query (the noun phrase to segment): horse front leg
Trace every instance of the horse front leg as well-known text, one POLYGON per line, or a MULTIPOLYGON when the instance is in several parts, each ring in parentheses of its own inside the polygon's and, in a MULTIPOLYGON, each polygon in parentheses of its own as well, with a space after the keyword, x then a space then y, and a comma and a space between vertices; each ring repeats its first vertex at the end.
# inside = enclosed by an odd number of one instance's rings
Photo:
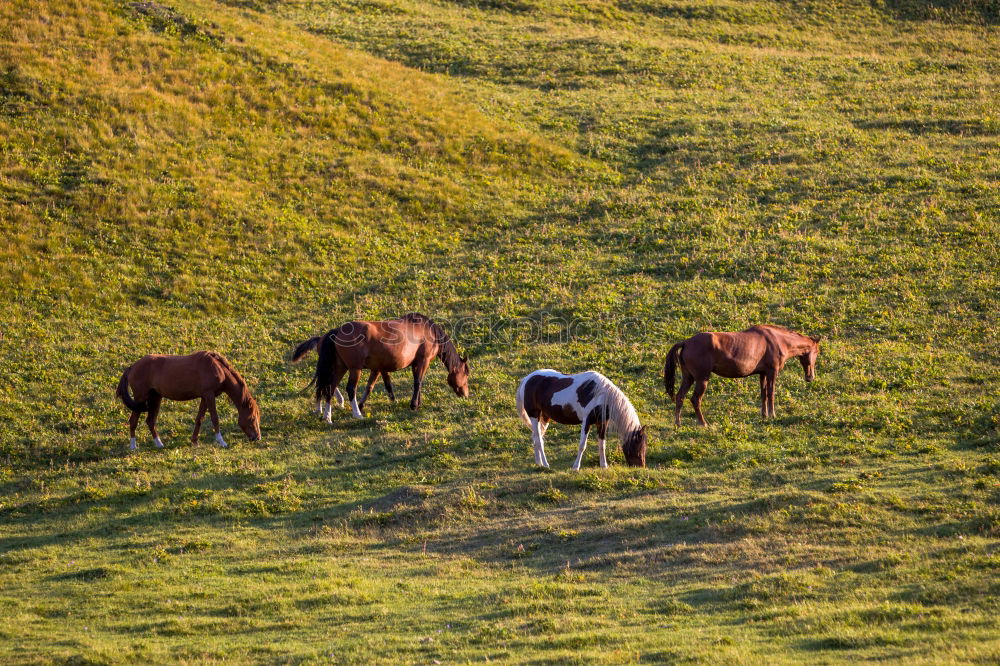
POLYGON ((147 425, 153 437, 153 443, 158 448, 162 448, 165 446, 160 439, 156 430, 156 422, 160 408, 162 399, 160 395, 151 392, 148 399, 149 409, 146 419, 147 425))
POLYGON ((203 419, 207 409, 206 399, 202 398, 199 405, 198 413, 195 420, 193 432, 191 437, 191 441, 193 445, 197 444, 203 419))
POLYGON ((203 402, 207 405, 208 412, 212 423, 216 441, 219 446, 225 448, 228 446, 222 435, 216 407, 216 396, 212 393, 206 393, 202 398, 203 402))
POLYGON ((605 470, 608 466, 606 455, 606 444, 607 422, 600 422, 597 427, 598 427, 597 433, 598 437, 599 453, 600 467, 605 470))
POLYGON ((775 408, 774 404, 775 400, 776 380, 776 373, 770 375, 768 379, 767 398, 767 403, 768 415, 773 418, 775 417, 775 408))
POLYGON ((581 435, 577 458, 573 464, 572 471, 579 471, 581 467, 583 457, 587 442, 589 429, 585 422, 581 428, 581 435))
POLYGON ((413 393, 410 405, 411 410, 415 410, 419 409, 421 402, 421 391, 424 377, 427 370, 427 364, 419 360, 414 362, 412 367, 413 379, 413 393))
POLYGON ((769 413, 768 406, 768 381, 766 373, 761 373, 760 378, 760 393, 761 413, 762 419, 766 419, 769 413))
POLYGON ((360 419, 364 418, 357 401, 357 387, 360 379, 361 369, 355 369, 353 368, 349 370, 347 386, 347 396, 350 402, 352 410, 352 414, 354 418, 360 419))

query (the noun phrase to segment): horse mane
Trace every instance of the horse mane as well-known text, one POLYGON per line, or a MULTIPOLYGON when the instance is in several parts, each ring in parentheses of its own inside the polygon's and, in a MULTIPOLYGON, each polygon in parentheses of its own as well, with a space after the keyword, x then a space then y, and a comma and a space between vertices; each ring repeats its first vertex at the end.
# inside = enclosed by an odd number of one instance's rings
POLYGON ((420 313, 412 312, 400 317, 400 320, 413 323, 422 323, 428 326, 432 333, 435 341, 439 346, 438 357, 446 367, 450 373, 460 368, 463 362, 452 340, 438 324, 428 317, 420 313))
POLYGON ((259 415, 259 408, 255 400, 249 390, 248 384, 242 376, 223 355, 213 351, 208 352, 209 356, 216 360, 231 377, 239 392, 237 404, 245 405, 249 407, 254 415, 259 415))
POLYGON ((771 329, 805 338, 809 338, 809 336, 805 334, 800 333, 784 326, 773 324, 760 324, 750 328, 762 328, 771 329))
MULTIPOLYGON (((600 379, 599 383, 603 394, 605 408, 608 420, 612 422, 619 435, 623 449, 631 442, 630 434, 641 428, 641 424, 637 413, 627 396, 614 384, 608 379, 599 373, 595 373, 600 379)), ((628 455, 631 451, 623 451, 628 455)))

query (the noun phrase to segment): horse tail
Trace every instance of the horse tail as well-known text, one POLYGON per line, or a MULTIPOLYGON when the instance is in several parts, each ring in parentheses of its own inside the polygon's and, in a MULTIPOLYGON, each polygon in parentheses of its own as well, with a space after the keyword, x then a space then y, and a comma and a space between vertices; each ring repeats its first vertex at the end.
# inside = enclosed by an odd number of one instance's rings
POLYGON ((311 383, 315 382, 316 390, 316 400, 331 400, 333 396, 333 379, 334 369, 337 359, 337 352, 335 338, 340 329, 333 329, 321 338, 318 344, 318 357, 315 374, 311 383))
POLYGON ((516 409, 522 421, 530 427, 531 423, 525 408, 524 405, 524 393, 528 378, 526 376, 520 383, 516 393, 516 409))
POLYGON ((296 347, 293 353, 291 360, 294 364, 299 361, 310 351, 318 346, 322 338, 319 336, 315 336, 303 342, 296 347))
POLYGON ((682 342, 674 345, 668 352, 665 363, 664 370, 664 384, 666 392, 671 400, 675 400, 675 391, 674 387, 676 366, 680 355, 683 349, 684 343, 682 342))
POLYGON ((127 408, 134 412, 145 412, 149 410, 148 401, 138 401, 132 398, 129 392, 128 377, 131 366, 125 369, 121 377, 116 390, 116 395, 120 398, 127 408))

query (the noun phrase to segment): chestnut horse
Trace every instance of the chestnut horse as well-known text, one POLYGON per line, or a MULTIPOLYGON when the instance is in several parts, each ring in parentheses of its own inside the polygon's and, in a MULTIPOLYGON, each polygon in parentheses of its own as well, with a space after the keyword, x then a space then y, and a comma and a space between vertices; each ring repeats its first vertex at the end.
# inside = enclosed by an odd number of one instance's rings
POLYGON ((675 402, 675 423, 680 426, 680 416, 684 398, 690 387, 695 385, 691 400, 699 425, 708 425, 701 411, 701 400, 712 372, 725 378, 739 378, 756 374, 760 375, 761 415, 765 418, 775 416, 774 401, 776 377, 788 359, 796 357, 801 361, 807 383, 815 379, 815 365, 821 338, 806 336, 778 326, 760 324, 741 332, 703 332, 673 346, 668 352, 664 369, 664 385, 671 400, 675 402), (675 368, 679 363, 683 376, 679 392, 674 393, 675 368))
POLYGON ((605 441, 608 425, 614 425, 619 434, 623 451, 628 465, 644 467, 647 442, 645 427, 641 426, 638 416, 627 396, 602 374, 591 371, 568 376, 549 368, 532 372, 521 380, 516 395, 516 408, 523 422, 531 427, 536 464, 548 469, 549 465, 544 450, 544 435, 550 421, 572 425, 581 425, 580 445, 572 470, 579 471, 586 446, 589 430, 593 426, 597 426, 600 468, 607 468, 605 441))
POLYGON ((124 371, 115 393, 132 412, 130 419, 130 450, 136 450, 136 429, 140 413, 147 412, 146 422, 156 447, 162 448, 163 444, 156 431, 156 422, 162 398, 181 401, 201 399, 191 439, 196 444, 206 409, 209 412, 218 444, 223 447, 228 446, 221 433, 216 408, 216 396, 225 392, 238 410, 239 425, 250 441, 260 440, 260 420, 258 406, 242 377, 222 355, 215 352, 201 351, 185 356, 151 354, 140 359, 124 371))
POLYGON ((412 371, 414 383, 410 407, 415 411, 421 404, 421 390, 425 374, 436 356, 440 359, 448 371, 447 383, 458 396, 467 398, 469 371, 467 360, 459 355, 453 342, 440 326, 422 314, 410 313, 401 318, 382 321, 352 321, 330 331, 320 341, 315 377, 317 403, 326 402, 325 421, 332 422, 330 402, 343 375, 348 373, 347 394, 354 418, 363 418, 361 410, 378 376, 409 367, 412 371), (372 370, 363 399, 357 400, 357 387, 362 369, 372 370))

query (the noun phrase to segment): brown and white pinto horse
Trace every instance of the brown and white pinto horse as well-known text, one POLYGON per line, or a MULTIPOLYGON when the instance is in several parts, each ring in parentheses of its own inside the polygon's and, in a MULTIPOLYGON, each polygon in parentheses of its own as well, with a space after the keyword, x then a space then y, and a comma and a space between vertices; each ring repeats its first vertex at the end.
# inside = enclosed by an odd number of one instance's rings
MULTIPOLYGON (((469 369, 467 360, 459 355, 453 342, 440 326, 422 314, 410 313, 400 318, 382 321, 352 321, 331 330, 320 341, 315 377, 317 402, 326 401, 324 420, 331 422, 331 403, 336 388, 344 375, 348 374, 347 395, 354 418, 364 418, 361 409, 367 399, 378 376, 409 367, 412 371, 414 383, 410 408, 416 410, 421 404, 421 390, 425 374, 435 357, 440 359, 448 371, 447 383, 459 397, 469 396, 469 369), (359 402, 357 398, 357 388, 362 370, 367 368, 371 370, 365 394, 359 402)), ((391 383, 386 387, 391 396, 391 383)))
POLYGON ((162 398, 181 401, 201 399, 191 439, 196 444, 206 409, 210 414, 217 443, 223 447, 228 446, 221 433, 216 408, 216 396, 225 392, 238 410, 240 427, 251 442, 260 440, 260 416, 258 406, 242 377, 222 355, 215 352, 201 351, 189 355, 179 356, 154 354, 145 356, 124 371, 115 393, 132 412, 130 419, 130 450, 136 450, 136 429, 140 413, 147 412, 146 422, 156 447, 162 448, 163 444, 156 431, 156 422, 162 398))
POLYGON ((664 384, 668 395, 675 404, 675 423, 680 426, 680 415, 685 395, 693 384, 694 390, 691 400, 699 425, 708 425, 701 410, 701 400, 712 372, 725 378, 739 378, 756 374, 760 375, 761 415, 765 418, 775 416, 774 401, 776 377, 788 359, 796 357, 801 361, 807 383, 815 379, 815 365, 821 338, 806 336, 778 326, 760 324, 741 332, 703 332, 673 346, 668 352, 664 369, 664 384), (676 365, 680 365, 683 377, 679 391, 674 394, 674 378, 676 365))
POLYGON ((523 422, 531 427, 536 464, 548 468, 549 464, 544 451, 544 435, 550 421, 572 425, 581 425, 581 434, 577 457, 572 467, 573 471, 579 471, 586 446, 589 430, 593 426, 597 425, 600 463, 601 468, 607 468, 605 442, 608 425, 614 425, 619 434, 624 455, 629 466, 645 467, 647 443, 645 427, 641 426, 638 416, 627 396, 609 380, 599 373, 590 371, 572 375, 566 375, 550 369, 541 369, 533 372, 523 378, 517 390, 516 399, 517 410, 523 422))

